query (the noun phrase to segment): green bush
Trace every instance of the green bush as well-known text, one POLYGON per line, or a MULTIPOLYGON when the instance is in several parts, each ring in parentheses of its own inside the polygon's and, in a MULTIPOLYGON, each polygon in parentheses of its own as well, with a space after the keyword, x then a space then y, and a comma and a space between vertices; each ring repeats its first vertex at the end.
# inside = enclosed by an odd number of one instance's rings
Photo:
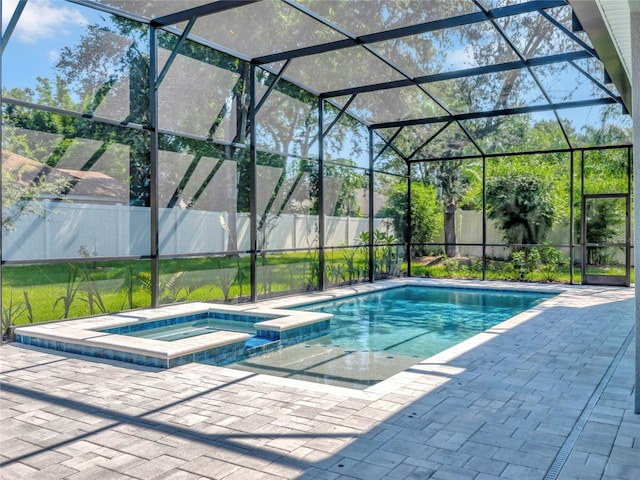
POLYGON ((564 256, 562 252, 552 247, 545 246, 540 248, 536 247, 526 250, 517 250, 512 253, 511 260, 505 273, 508 279, 521 281, 528 280, 541 280, 549 282, 557 280, 561 272, 561 268, 567 265, 569 261, 564 256))
MULTIPOLYGON (((429 243, 439 234, 442 223, 442 207, 438 204, 436 187, 432 185, 427 186, 419 182, 413 182, 411 188, 411 240, 413 244, 429 243)), ((393 190, 384 208, 376 215, 380 217, 389 217, 393 219, 394 228, 398 236, 402 235, 404 239, 408 239, 408 226, 406 222, 406 215, 408 203, 406 184, 398 184, 393 190)), ((424 255, 425 251, 416 251, 416 256, 424 255)), ((422 247, 416 247, 417 250, 421 250, 422 247)))

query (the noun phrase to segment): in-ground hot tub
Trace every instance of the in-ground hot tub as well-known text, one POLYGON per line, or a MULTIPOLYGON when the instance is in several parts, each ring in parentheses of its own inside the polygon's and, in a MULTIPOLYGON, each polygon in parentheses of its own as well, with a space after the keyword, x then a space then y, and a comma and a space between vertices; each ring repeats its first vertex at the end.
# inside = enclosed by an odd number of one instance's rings
POLYGON ((162 368, 169 368, 192 362, 205 361, 210 364, 223 365, 253 356, 260 353, 325 335, 329 332, 331 315, 326 313, 306 312, 259 308, 255 306, 220 306, 198 302, 68 321, 22 326, 15 329, 16 340, 20 343, 72 353, 162 368))

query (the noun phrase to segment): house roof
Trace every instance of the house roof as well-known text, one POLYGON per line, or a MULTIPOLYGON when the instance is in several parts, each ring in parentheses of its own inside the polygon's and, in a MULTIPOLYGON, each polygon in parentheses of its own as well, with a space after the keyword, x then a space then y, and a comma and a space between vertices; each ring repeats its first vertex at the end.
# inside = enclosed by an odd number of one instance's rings
POLYGON ((129 188, 126 184, 100 172, 75 170, 71 169, 54 168, 23 156, 3 150, 2 155, 2 165, 3 171, 15 170, 18 174, 18 181, 20 185, 27 187, 34 184, 38 178, 44 178, 52 182, 60 182, 61 185, 66 186, 65 197, 71 200, 75 197, 83 197, 84 200, 107 201, 111 203, 127 203, 129 199, 129 188))

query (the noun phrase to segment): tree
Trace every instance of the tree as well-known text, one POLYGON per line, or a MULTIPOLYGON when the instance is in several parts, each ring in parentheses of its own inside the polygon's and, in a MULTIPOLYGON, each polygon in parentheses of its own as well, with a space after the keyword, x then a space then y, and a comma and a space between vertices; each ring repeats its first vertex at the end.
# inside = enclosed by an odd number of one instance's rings
POLYGON ((461 168, 462 161, 456 160, 448 160, 450 161, 441 162, 435 176, 441 189, 441 197, 444 213, 444 230, 445 252, 448 257, 454 257, 458 255, 458 250, 455 226, 455 217, 459 202, 463 199, 469 188, 469 183, 466 178, 462 175, 461 168))
MULTIPOLYGON (((412 184, 411 191, 411 242, 418 244, 431 242, 438 233, 442 224, 442 210, 437 201, 437 189, 433 186, 417 182, 412 184)), ((392 218, 395 231, 403 235, 404 239, 409 239, 409 226, 406 221, 408 200, 406 184, 400 183, 394 186, 384 208, 376 216, 392 218)), ((418 248, 417 255, 421 254, 423 248, 418 248)))
POLYGON ((487 201, 487 218, 494 220, 503 233, 505 242, 511 244, 538 244, 543 242, 555 219, 555 213, 546 184, 538 177, 522 175, 498 177, 491 178, 487 183, 486 191, 487 201))
MULTIPOLYGON (((357 195, 358 191, 368 188, 368 176, 356 167, 355 162, 349 159, 339 159, 334 163, 326 163, 324 167, 324 175, 325 215, 330 216, 349 217, 358 217, 363 216, 360 200, 357 195)), ((317 202, 319 198, 318 192, 319 180, 319 170, 316 162, 307 162, 305 167, 309 174, 311 189, 311 196, 314 200, 314 204, 310 212, 312 214, 318 214, 317 202)))

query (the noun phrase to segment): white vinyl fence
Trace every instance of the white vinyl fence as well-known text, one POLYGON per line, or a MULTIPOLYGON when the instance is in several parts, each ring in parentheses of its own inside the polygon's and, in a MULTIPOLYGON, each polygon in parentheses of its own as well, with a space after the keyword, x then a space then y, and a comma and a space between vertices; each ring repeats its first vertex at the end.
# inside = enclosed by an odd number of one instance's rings
MULTIPOLYGON (((62 258, 137 256, 150 254, 150 208, 136 206, 54 202, 46 200, 42 204, 42 214, 23 215, 10 229, 3 228, 2 248, 4 260, 15 261, 56 259, 62 258)), ((228 213, 173 208, 159 210, 159 246, 161 255, 233 251, 247 251, 250 245, 250 220, 248 214, 237 214, 235 220, 236 237, 230 239, 231 222, 228 213)), ((266 219, 258 243, 258 248, 275 250, 318 247, 318 217, 310 215, 283 215, 266 219)), ((326 217, 326 246, 355 245, 360 234, 368 230, 368 218, 326 217)), ((375 228, 394 235, 392 221, 384 218, 374 220, 375 228)))
MULTIPOLYGON (((22 215, 11 229, 3 229, 2 247, 4 260, 14 261, 71 258, 86 256, 112 257, 149 255, 150 251, 150 209, 145 207, 80 203, 51 202, 47 200, 42 203, 42 214, 22 215)), ((250 220, 248 214, 237 214, 235 220, 236 239, 230 237, 231 220, 228 213, 174 208, 160 210, 159 219, 160 254, 202 253, 249 250, 250 241, 250 220)), ((272 250, 314 248, 318 246, 318 216, 299 214, 285 214, 266 218, 258 237, 258 248, 272 250)), ((345 217, 325 217, 326 247, 357 245, 359 236, 369 228, 368 218, 345 217)), ((482 212, 458 211, 456 218, 457 240, 459 244, 471 243, 482 244, 482 212)), ((551 244, 568 244, 570 226, 562 224, 555 227, 548 238, 551 244)), ((487 221, 487 244, 503 243, 502 234, 491 221, 487 221)), ((375 218, 373 227, 390 235, 395 235, 391 218, 375 218)), ((461 255, 481 256, 481 247, 468 247, 461 245, 459 249, 461 255)), ((506 258, 509 254, 508 248, 497 247, 488 250, 489 255, 506 258)), ((441 234, 433 243, 444 242, 441 234)))

